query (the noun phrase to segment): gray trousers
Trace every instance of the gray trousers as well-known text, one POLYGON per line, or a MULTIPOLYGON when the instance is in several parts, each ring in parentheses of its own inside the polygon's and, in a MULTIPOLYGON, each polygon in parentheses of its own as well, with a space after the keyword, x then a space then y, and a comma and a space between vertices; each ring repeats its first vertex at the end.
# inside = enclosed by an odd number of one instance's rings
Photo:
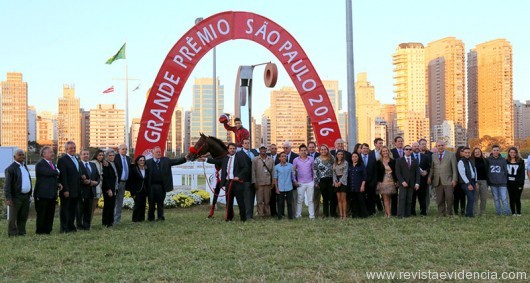
POLYGON ((411 214, 412 199, 414 187, 408 187, 406 188, 402 186, 399 186, 398 201, 398 207, 397 216, 400 217, 409 217, 411 214))
POLYGON ((116 192, 116 201, 114 213, 114 225, 120 224, 121 220, 121 215, 124 197, 126 182, 122 182, 120 181, 118 185, 118 188, 116 192))
POLYGON ((488 185, 486 180, 479 180, 477 181, 478 189, 474 191, 474 215, 477 216, 483 215, 485 211, 487 198, 488 190, 488 185), (479 200, 480 202, 480 211, 479 208, 479 200))
POLYGON ((451 184, 446 186, 442 185, 438 185, 440 186, 435 187, 436 193, 436 201, 438 209, 438 216, 453 215, 453 208, 454 198, 453 193, 454 189, 451 184))

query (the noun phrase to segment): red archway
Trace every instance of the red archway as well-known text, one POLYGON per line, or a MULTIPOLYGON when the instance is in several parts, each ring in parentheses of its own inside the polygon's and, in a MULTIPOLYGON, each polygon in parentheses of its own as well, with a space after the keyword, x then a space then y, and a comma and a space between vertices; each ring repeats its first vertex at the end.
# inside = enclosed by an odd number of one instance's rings
POLYGON ((147 155, 157 145, 164 150, 172 114, 183 87, 197 63, 212 48, 228 40, 241 39, 251 40, 263 46, 273 53, 282 64, 289 75, 301 97, 311 121, 318 144, 325 144, 332 146, 335 140, 340 137, 340 131, 333 108, 326 91, 314 67, 305 53, 294 37, 276 23, 267 18, 260 15, 248 12, 235 12, 229 11, 213 15, 200 22, 185 33, 173 47, 166 57, 154 82, 148 97, 143 113, 135 151, 136 155, 143 154, 147 155))

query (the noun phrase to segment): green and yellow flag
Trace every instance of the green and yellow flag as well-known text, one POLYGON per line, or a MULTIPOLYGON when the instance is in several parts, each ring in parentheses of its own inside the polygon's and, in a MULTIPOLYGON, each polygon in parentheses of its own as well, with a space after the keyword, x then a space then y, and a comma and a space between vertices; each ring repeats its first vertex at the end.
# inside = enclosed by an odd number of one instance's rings
POLYGON ((116 54, 109 58, 106 62, 106 64, 111 64, 115 61, 119 59, 125 59, 125 53, 126 43, 123 44, 123 45, 116 54))

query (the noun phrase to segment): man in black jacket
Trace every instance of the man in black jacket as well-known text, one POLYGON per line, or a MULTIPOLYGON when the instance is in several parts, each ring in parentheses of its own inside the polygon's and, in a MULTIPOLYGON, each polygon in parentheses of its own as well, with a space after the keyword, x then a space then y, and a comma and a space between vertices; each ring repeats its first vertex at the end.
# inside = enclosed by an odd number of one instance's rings
POLYGON ((171 168, 173 166, 186 163, 186 158, 170 159, 162 156, 162 152, 160 146, 153 147, 153 158, 146 161, 148 167, 150 171, 147 182, 150 190, 148 198, 149 205, 148 216, 148 221, 154 221, 155 219, 154 210, 155 212, 155 205, 157 209, 157 219, 161 221, 165 220, 164 213, 164 201, 166 196, 166 192, 169 192, 173 190, 173 182, 171 168))
POLYGON ((413 149, 412 157, 418 161, 420 173, 420 186, 418 190, 414 190, 413 192, 411 208, 411 215, 416 216, 416 199, 418 200, 420 208, 420 216, 427 216, 427 197, 429 190, 429 186, 427 183, 428 175, 430 171, 431 164, 431 160, 429 156, 420 152, 420 145, 417 141, 412 144, 412 151, 413 149))
POLYGON ((55 155, 53 150, 50 146, 46 146, 41 149, 41 155, 42 159, 35 165, 36 181, 34 195, 36 215, 36 234, 50 234, 52 230, 55 212, 58 190, 61 186, 58 181, 59 175, 56 165, 54 165, 52 161, 55 155))
POLYGON ((65 233, 76 232, 77 230, 74 224, 81 190, 81 166, 75 155, 76 151, 76 144, 72 141, 68 141, 65 146, 66 152, 58 161, 58 166, 60 173, 60 182, 63 188, 59 195, 60 197, 60 232, 65 233))
POLYGON ((76 219, 77 228, 84 230, 89 230, 91 225, 92 203, 94 199, 96 188, 100 181, 100 176, 98 171, 96 165, 89 160, 89 151, 85 149, 81 151, 80 155, 81 157, 81 180, 82 180, 80 197, 76 219))
POLYGON ((364 143, 361 147, 361 159, 365 168, 366 174, 365 192, 366 196, 366 204, 367 210, 369 215, 372 216, 376 214, 376 194, 377 176, 376 172, 377 172, 376 160, 374 155, 369 154, 370 150, 368 144, 364 143))
POLYGON ((408 145, 404 147, 405 156, 401 158, 397 159, 395 167, 396 171, 396 175, 398 182, 399 188, 398 211, 398 217, 409 217, 411 213, 411 207, 413 190, 418 190, 420 186, 420 172, 417 160, 412 157, 412 147, 408 145))
POLYGON ((32 185, 30 175, 27 167, 24 162, 25 158, 25 154, 23 150, 17 149, 14 154, 15 161, 5 169, 5 181, 4 188, 6 203, 8 207, 8 236, 22 236, 26 235, 26 223, 28 218, 31 192, 32 192, 32 185))

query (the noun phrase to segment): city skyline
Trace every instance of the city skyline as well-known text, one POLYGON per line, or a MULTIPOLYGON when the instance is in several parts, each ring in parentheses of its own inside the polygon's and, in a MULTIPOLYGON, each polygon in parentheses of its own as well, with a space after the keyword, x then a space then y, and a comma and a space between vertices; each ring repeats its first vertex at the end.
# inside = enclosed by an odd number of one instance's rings
MULTIPOLYGON (((73 84, 84 109, 95 108, 97 104, 117 104, 118 108, 124 109, 124 83, 113 79, 124 77, 124 61, 120 60, 111 65, 103 64, 126 41, 130 77, 141 78, 140 91, 130 92, 130 119, 141 116, 144 101, 143 94, 150 87, 164 56, 184 32, 193 26, 195 18, 208 16, 225 10, 245 10, 255 12, 270 18, 286 28, 301 43, 323 80, 339 80, 338 88, 346 94, 345 37, 345 4, 341 1, 326 3, 306 3, 302 1, 270 1, 266 4, 255 1, 243 3, 219 3, 207 0, 211 5, 166 3, 168 10, 160 11, 150 6, 130 7, 110 12, 103 8, 103 1, 87 7, 81 4, 61 5, 59 0, 48 3, 38 3, 25 10, 19 3, 5 4, 0 20, 6 26, 14 25, 5 34, 6 38, 14 38, 0 46, 0 74, 15 71, 22 72, 28 86, 28 105, 37 105, 37 111, 58 112, 56 100, 60 95, 62 84, 73 84), (101 14, 104 19, 100 22, 93 22, 88 14, 101 14), (116 93, 103 95, 102 91, 112 85, 116 88, 116 93), (162 14, 156 20, 147 20, 155 11, 162 14), (172 17, 176 7, 187 13, 172 17), (20 22, 21 17, 28 21, 20 22)), ((454 36, 463 41, 466 47, 465 53, 478 44, 499 38, 506 38, 513 46, 514 65, 513 70, 513 98, 525 101, 524 89, 528 89, 528 67, 517 62, 530 61, 523 51, 530 49, 530 40, 520 31, 526 19, 522 13, 530 4, 510 2, 510 6, 487 5, 482 1, 451 2, 442 7, 426 5, 422 2, 413 1, 406 6, 386 1, 353 1, 355 74, 366 72, 376 90, 376 98, 385 104, 392 103, 394 95, 392 57, 396 45, 403 42, 420 42, 424 44, 445 37, 454 36), (481 13, 467 13, 480 2, 481 13), (460 21, 443 20, 443 15, 450 15, 460 21), (452 9, 450 3, 458 4, 459 9, 452 9), (487 21, 494 16, 496 21, 487 21), (378 9, 382 4, 387 8, 378 9)), ((245 41, 232 41, 217 47, 217 75, 226 87, 226 112, 232 112, 233 84, 238 65, 253 64, 271 60, 278 63, 270 53, 245 41)), ((257 108, 255 112, 257 118, 269 105, 269 91, 257 80, 254 90, 257 108)), ((192 74, 193 78, 212 77, 211 55, 207 54, 192 74)), ((193 80, 191 76, 177 104, 188 110, 191 104, 193 80)), ((278 87, 293 86, 281 66, 278 87)), ((131 82, 128 89, 133 89, 137 82, 131 82)), ((257 68, 256 75, 263 70, 257 68)), ((345 94, 342 103, 346 102, 345 94)))

